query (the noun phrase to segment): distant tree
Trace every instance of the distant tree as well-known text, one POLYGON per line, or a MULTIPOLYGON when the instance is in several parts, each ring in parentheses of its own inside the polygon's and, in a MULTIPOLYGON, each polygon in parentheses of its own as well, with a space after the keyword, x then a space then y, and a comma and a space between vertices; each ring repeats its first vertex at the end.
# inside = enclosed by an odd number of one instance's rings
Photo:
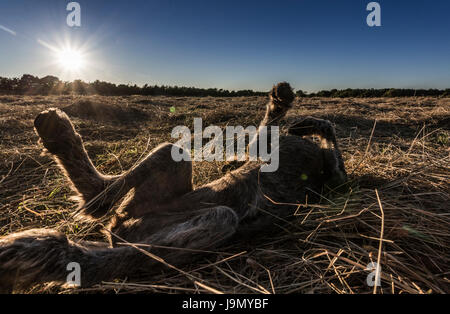
POLYGON ((300 90, 297 90, 295 94, 297 95, 295 96, 302 97, 306 97, 307 95, 306 93, 299 89, 300 90))
POLYGON ((47 95, 49 94, 58 86, 60 82, 59 78, 49 75, 40 79, 39 82, 39 83, 40 84, 38 93, 47 95))
POLYGON ((19 82, 19 89, 22 94, 33 94, 33 93, 39 86, 39 78, 29 74, 24 74, 21 78, 19 82))

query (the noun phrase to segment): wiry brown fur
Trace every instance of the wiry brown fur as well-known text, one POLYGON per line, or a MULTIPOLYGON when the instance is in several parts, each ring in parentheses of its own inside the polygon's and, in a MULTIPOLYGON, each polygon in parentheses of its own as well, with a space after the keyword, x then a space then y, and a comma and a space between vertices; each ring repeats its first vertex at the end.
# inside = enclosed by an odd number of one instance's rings
MULTIPOLYGON (((71 261, 81 264, 81 284, 85 286, 116 278, 140 275, 165 267, 161 262, 147 256, 135 248, 118 244, 123 239, 131 243, 204 250, 212 250, 237 234, 247 234, 273 225, 273 215, 287 219, 293 212, 293 206, 277 205, 273 203, 303 203, 308 195, 309 202, 320 193, 325 185, 337 186, 346 180, 345 170, 337 144, 333 127, 330 122, 312 118, 298 119, 291 124, 288 134, 280 137, 279 150, 279 169, 274 172, 260 172, 261 162, 248 162, 238 169, 215 181, 193 190, 192 183, 192 166, 190 161, 175 162, 171 157, 172 144, 166 143, 155 148, 142 162, 120 176, 105 176, 98 172, 87 155, 80 136, 75 130, 67 115, 58 109, 50 109, 39 114, 35 121, 35 127, 45 148, 56 160, 72 183, 81 199, 80 210, 86 215, 96 219, 115 209, 109 227, 112 234, 109 245, 93 245, 83 242, 75 243, 67 239, 65 235, 52 230, 38 229, 13 234, 0 239, 0 290, 8 290, 43 282, 64 282, 68 273, 66 267, 71 261), (321 136, 327 144, 321 147, 302 136, 314 134, 321 136)), ((277 126, 291 107, 294 96, 288 83, 279 83, 270 94, 270 100, 261 126, 277 126)), ((164 249, 149 246, 144 249, 176 266, 190 261, 197 255, 188 251, 164 249)))

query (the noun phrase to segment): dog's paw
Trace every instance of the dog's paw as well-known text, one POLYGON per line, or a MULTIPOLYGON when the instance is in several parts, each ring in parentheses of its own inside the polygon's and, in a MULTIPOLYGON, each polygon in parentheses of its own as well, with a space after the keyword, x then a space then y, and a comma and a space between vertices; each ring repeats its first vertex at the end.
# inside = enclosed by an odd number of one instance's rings
POLYGON ((40 113, 36 118, 34 122, 35 129, 40 137, 45 148, 52 153, 56 153, 62 149, 65 149, 76 141, 77 137, 73 126, 68 116, 62 111, 56 108, 52 108, 40 113))
POLYGON ((275 111, 279 111, 286 110, 292 107, 292 103, 295 98, 293 91, 289 83, 285 82, 282 82, 273 87, 269 95, 271 99, 272 105, 271 109, 275 111))

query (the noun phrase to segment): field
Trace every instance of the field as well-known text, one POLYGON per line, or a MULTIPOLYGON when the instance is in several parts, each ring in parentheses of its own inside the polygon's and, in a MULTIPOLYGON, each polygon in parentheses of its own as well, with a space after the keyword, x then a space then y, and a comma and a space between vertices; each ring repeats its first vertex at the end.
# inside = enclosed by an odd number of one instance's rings
MULTIPOLYGON (((299 98, 288 115, 308 115, 328 119, 334 123, 352 187, 349 192, 321 202, 320 206, 301 206, 291 222, 280 222, 280 230, 274 235, 264 234, 264 229, 255 239, 243 239, 205 257, 200 263, 182 268, 202 280, 200 284, 178 272, 169 270, 154 277, 132 282, 124 279, 84 289, 67 289, 38 285, 26 293, 83 293, 90 292, 113 293, 145 292, 184 293, 206 292, 247 293, 450 293, 450 98, 344 98, 299 98), (378 260, 381 266, 381 286, 375 288, 367 284, 367 278, 373 278, 373 269, 368 269, 369 264, 378 260)), ((43 154, 33 127, 33 120, 39 112, 50 107, 65 108, 82 137, 94 163, 103 173, 116 174, 128 169, 154 147, 165 141, 171 141, 170 132, 177 124, 192 127, 193 117, 203 117, 203 125, 257 125, 264 114, 266 97, 211 98, 130 96, 126 97, 80 96, 0 96, 0 236, 36 227, 54 228, 66 233, 72 239, 102 240, 102 224, 74 220, 70 215, 76 206, 70 199, 71 193, 66 180, 49 156, 43 154)), ((235 167, 236 163, 216 162, 194 163, 194 184, 198 186, 217 178, 235 167)))

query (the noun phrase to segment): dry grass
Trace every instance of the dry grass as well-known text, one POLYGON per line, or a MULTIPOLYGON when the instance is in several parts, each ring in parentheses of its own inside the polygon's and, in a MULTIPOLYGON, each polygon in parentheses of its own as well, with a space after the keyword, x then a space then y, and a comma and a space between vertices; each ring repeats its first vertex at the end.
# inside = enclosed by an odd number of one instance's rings
MULTIPOLYGON (((184 293, 188 292, 229 293, 449 293, 450 237, 449 185, 450 121, 450 99, 421 98, 339 99, 298 99, 290 115, 311 115, 329 119, 336 124, 339 140, 352 182, 351 192, 324 200, 317 206, 299 206, 292 222, 279 221, 280 231, 269 236, 262 231, 259 237, 249 240, 242 239, 209 255, 197 264, 184 267, 182 271, 170 270, 151 278, 143 278, 139 282, 121 281, 105 283, 89 289, 67 290, 51 287, 38 286, 28 291, 33 293, 56 292, 66 293, 89 292, 114 292, 118 293, 149 292, 184 293), (375 289, 366 284, 366 277, 374 270, 367 270, 367 264, 378 261, 381 266, 381 286, 375 289)), ((205 125, 256 125, 262 117, 266 100, 262 97, 235 98, 143 97, 75 97, 69 96, 25 97, 0 96, 0 235, 37 227, 52 227, 67 233, 71 239, 101 239, 101 225, 71 220, 70 215, 75 205, 69 198, 70 194, 65 179, 48 156, 43 156, 31 123, 35 116, 48 107, 64 107, 82 102, 113 104, 129 117, 126 122, 90 120, 82 115, 71 117, 87 144, 87 149, 95 164, 105 173, 118 173, 134 164, 144 154, 159 143, 170 140, 170 132, 175 125, 192 126, 193 117, 202 117, 205 125)), ((194 181, 197 186, 219 177, 234 164, 200 162, 194 165, 194 181)))

